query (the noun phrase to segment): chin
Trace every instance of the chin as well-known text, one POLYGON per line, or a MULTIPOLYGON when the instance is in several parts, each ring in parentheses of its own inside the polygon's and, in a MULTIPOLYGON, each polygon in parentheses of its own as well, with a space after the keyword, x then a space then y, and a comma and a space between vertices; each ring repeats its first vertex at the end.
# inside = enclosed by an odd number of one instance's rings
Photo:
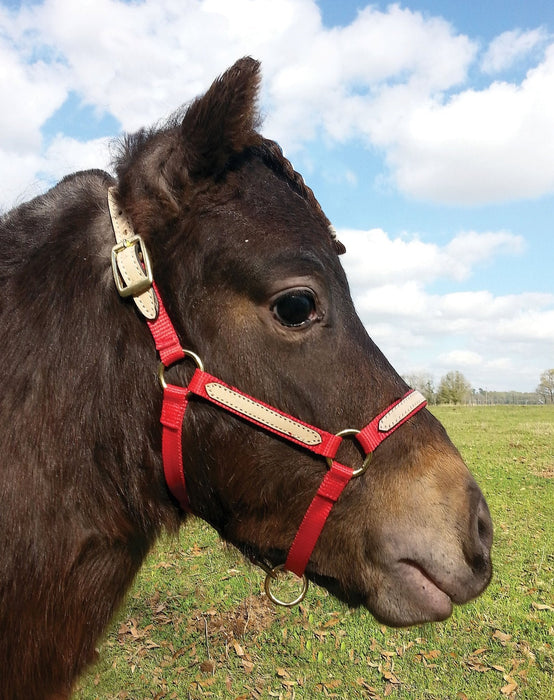
MULTIPOLYGON (((333 577, 311 574, 310 579, 327 590, 337 598, 353 608, 364 607, 381 623, 391 627, 406 627, 447 620, 451 616, 455 604, 463 604, 475 598, 482 590, 481 584, 478 591, 466 581, 445 576, 444 580, 432 575, 419 564, 408 560, 400 560, 390 569, 378 575, 379 584, 374 586, 345 586, 333 577)), ((490 574, 487 579, 487 584, 490 579, 490 574)))

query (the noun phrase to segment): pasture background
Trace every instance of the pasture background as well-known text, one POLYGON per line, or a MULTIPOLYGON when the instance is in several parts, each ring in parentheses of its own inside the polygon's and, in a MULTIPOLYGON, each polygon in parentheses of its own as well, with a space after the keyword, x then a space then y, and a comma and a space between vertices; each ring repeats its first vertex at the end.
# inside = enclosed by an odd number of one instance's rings
POLYGON ((494 580, 481 598, 457 610, 447 622, 401 630, 389 629, 377 623, 368 612, 347 608, 311 585, 305 603, 291 611, 273 608, 261 593, 263 576, 235 551, 221 544, 213 531, 201 521, 192 521, 176 539, 164 538, 148 558, 124 606, 99 649, 99 662, 81 679, 75 694, 76 700, 118 700, 224 698, 238 699, 379 698, 386 697, 419 700, 486 700, 496 698, 554 699, 554 406, 438 406, 431 409, 444 424, 486 494, 495 524, 494 580))

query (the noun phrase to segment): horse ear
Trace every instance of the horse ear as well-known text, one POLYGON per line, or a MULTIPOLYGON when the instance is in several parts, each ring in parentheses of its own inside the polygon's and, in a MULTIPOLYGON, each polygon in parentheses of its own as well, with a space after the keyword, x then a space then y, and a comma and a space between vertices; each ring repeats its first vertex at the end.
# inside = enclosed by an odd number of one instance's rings
POLYGON ((121 200, 142 235, 151 228, 159 228, 162 222, 179 216, 182 192, 195 178, 216 177, 222 173, 231 156, 259 143, 263 140, 256 131, 258 119, 257 98, 260 81, 260 63, 248 56, 238 61, 214 82, 205 95, 192 102, 181 121, 172 121, 168 127, 158 130, 142 130, 126 138, 121 144, 121 155, 115 162, 121 200))
POLYGON ((233 154, 241 151, 248 146, 258 143, 260 137, 255 133, 258 121, 257 98, 260 82, 260 63, 248 56, 239 60, 213 83, 205 95, 196 99, 187 110, 181 125, 186 170, 189 176, 195 177, 220 174, 233 154))

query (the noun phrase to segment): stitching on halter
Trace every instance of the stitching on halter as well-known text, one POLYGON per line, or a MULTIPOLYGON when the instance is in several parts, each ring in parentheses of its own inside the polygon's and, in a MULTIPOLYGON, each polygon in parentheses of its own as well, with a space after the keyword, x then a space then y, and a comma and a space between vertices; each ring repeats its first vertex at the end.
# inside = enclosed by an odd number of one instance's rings
POLYGON ((294 438, 304 444, 312 446, 321 444, 322 439, 319 433, 288 416, 283 415, 277 411, 250 398, 245 396, 241 393, 215 382, 210 382, 205 385, 206 394, 223 405, 233 409, 242 415, 253 419, 279 432, 294 438))
POLYGON ((109 187, 108 192, 108 206, 113 229, 117 243, 112 249, 112 269, 116 286, 121 296, 131 296, 142 315, 149 320, 156 320, 158 313, 157 297, 152 288, 153 278, 147 249, 141 237, 135 234, 132 223, 118 203, 118 192, 116 187, 109 187), (142 255, 142 260, 137 256, 142 255))

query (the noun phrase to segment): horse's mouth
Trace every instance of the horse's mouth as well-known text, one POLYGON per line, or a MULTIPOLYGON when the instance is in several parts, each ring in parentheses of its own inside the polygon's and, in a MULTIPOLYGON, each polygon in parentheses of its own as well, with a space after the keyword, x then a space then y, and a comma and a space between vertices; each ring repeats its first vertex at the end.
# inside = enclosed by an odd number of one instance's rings
POLYGON ((324 587, 335 596, 352 607, 366 607, 378 621, 393 627, 403 627, 444 620, 451 615, 456 596, 447 592, 445 585, 439 582, 420 564, 413 560, 405 559, 397 561, 393 568, 388 571, 381 585, 377 589, 364 593, 360 591, 344 590, 336 579, 315 574, 310 576, 315 582, 324 587))
POLYGON ((425 568, 415 561, 407 559, 398 561, 397 570, 398 576, 402 579, 408 600, 415 606, 424 617, 426 621, 438 621, 446 619, 452 614, 453 606, 453 596, 446 591, 446 586, 437 581, 425 568))

